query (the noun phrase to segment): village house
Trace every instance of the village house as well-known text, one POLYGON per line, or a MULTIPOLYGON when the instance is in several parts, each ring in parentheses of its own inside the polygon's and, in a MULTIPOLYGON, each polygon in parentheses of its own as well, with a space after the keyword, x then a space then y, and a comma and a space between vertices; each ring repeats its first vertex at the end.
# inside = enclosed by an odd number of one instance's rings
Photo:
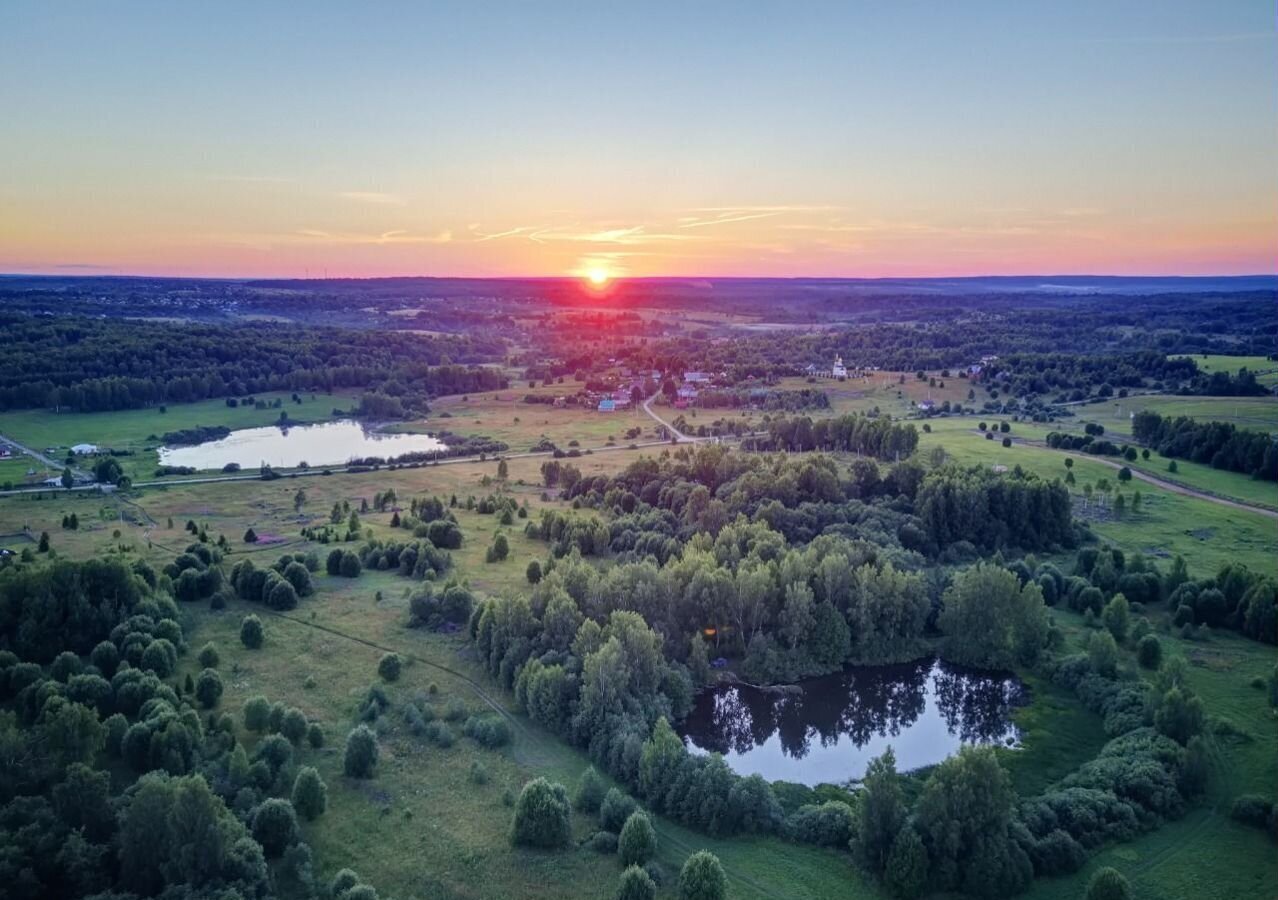
POLYGON ((98 446, 94 444, 85 443, 81 443, 72 446, 70 449, 72 453, 78 456, 91 455, 97 454, 98 450, 98 446))
POLYGON ((693 384, 700 383, 708 383, 711 379, 710 374, 705 372, 694 372, 684 372, 684 382, 693 384))

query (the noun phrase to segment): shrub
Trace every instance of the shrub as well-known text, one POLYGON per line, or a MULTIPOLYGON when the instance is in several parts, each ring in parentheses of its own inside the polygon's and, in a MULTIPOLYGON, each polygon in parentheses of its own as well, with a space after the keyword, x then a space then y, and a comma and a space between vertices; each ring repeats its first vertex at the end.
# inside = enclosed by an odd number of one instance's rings
POLYGON ((489 780, 489 774, 487 769, 480 760, 473 760, 469 770, 469 778, 472 783, 479 785, 487 784, 489 780))
POLYGON ((297 708, 288 708, 281 720, 279 728, 280 733, 294 745, 300 745, 307 736, 308 724, 305 714, 297 708))
POLYGON ((395 653, 387 653, 381 659, 378 666, 378 672, 381 677, 388 682, 392 682, 397 681, 400 676, 402 664, 399 655, 395 653))
POLYGON ((463 727, 463 733, 470 737, 482 746, 488 749, 496 749, 509 743, 511 739, 511 732, 506 720, 496 715, 488 716, 472 716, 467 719, 463 727))
POLYGON ((642 812, 634 812, 626 820, 621 830, 618 842, 618 854, 623 866, 642 865, 648 862, 656 854, 656 833, 647 815, 642 812))
POLYGON ((724 900, 727 896, 727 877, 717 857, 711 853, 703 850, 692 854, 685 863, 678 878, 678 892, 681 900, 724 900))
POLYGON ((1266 798, 1258 795, 1246 794, 1236 798, 1230 810, 1230 816, 1235 820, 1243 824, 1253 827, 1263 829, 1267 828, 1274 813, 1274 803, 1266 798))
POLYGON ((516 845, 549 848, 560 848, 568 845, 571 839, 570 808, 566 791, 562 785, 549 783, 545 778, 538 778, 525 785, 516 803, 510 840, 516 845))
POLYGON ((309 724, 307 731, 307 741, 311 747, 317 749, 323 747, 325 742, 325 735, 323 729, 318 723, 313 722, 309 724))
POLYGON ((260 760, 266 763, 269 768, 272 777, 292 762, 293 754, 293 747, 283 736, 276 734, 265 736, 258 744, 254 754, 255 760, 260 760))
POLYGON ((621 873, 615 900, 652 900, 656 897, 657 886, 647 872, 638 866, 630 866, 621 873))
POLYGON ((462 721, 468 717, 468 711, 464 702, 459 698, 454 697, 449 700, 445 708, 444 717, 445 721, 454 722, 462 721))
POLYGON ((638 804, 633 798, 616 788, 610 788, 605 796, 600 808, 600 821, 603 828, 608 831, 619 833, 627 820, 638 808, 638 804))
POLYGON ((343 762, 344 771, 347 776, 357 778, 370 778, 378 758, 378 747, 375 734, 365 725, 359 725, 349 733, 346 744, 343 762))
POLYGON ((793 840, 817 845, 843 848, 847 846, 854 833, 855 819, 852 808, 842 801, 829 801, 818 805, 812 804, 801 806, 788 820, 787 829, 793 840))
POLYGON ((339 574, 344 577, 351 578, 359 577, 361 570, 361 564, 358 555, 353 552, 348 550, 342 552, 339 565, 339 574))
POLYGON ((261 695, 256 695, 245 701, 242 708, 245 729, 260 734, 267 731, 269 725, 270 705, 266 697, 261 695))
POLYGON ((264 631, 261 620, 255 614, 250 614, 241 621, 240 640, 247 649, 258 649, 262 646, 264 638, 264 631))
POLYGON ((201 649, 198 655, 198 661, 201 666, 208 669, 216 669, 220 661, 220 657, 216 645, 212 642, 207 642, 201 649))
POLYGON ((599 811, 601 805, 607 789, 603 780, 593 766, 589 766, 580 777, 577 788, 575 799, 576 808, 580 811, 593 814, 599 811))
POLYGON ((437 721, 432 721, 426 727, 425 733, 427 738, 434 744, 442 749, 446 749, 452 746, 455 742, 455 738, 452 731, 443 722, 437 721))
POLYGON ((1131 896, 1131 889, 1125 877, 1116 870, 1110 867, 1103 867, 1095 872, 1089 881, 1085 900, 1128 900, 1131 896))
POLYGON ((266 799, 257 809, 252 818, 252 836, 262 847, 264 855, 268 858, 278 857, 298 840, 298 825, 293 805, 288 801, 277 798, 266 799))
POLYGON ((539 561, 534 560, 528 563, 526 570, 526 578, 529 584, 535 585, 539 583, 542 577, 542 569, 539 561))
POLYGON ((316 769, 310 766, 301 768, 295 780, 292 791, 292 803, 298 813, 308 820, 313 820, 325 811, 327 803, 327 788, 316 769))
POLYGON ((217 671, 211 668, 206 668, 200 673, 195 686, 195 697, 203 708, 210 709, 217 705, 223 693, 224 688, 222 680, 217 671))
POLYGON ((614 833, 606 831, 597 831, 588 838, 586 845, 593 851, 603 854, 616 854, 618 846, 618 836, 614 833))

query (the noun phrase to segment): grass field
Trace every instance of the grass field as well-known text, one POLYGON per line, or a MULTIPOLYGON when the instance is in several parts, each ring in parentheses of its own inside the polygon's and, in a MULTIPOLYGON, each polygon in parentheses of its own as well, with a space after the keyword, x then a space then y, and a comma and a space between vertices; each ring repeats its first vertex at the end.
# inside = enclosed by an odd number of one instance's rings
POLYGON ((1236 374, 1240 368, 1246 368, 1257 375, 1257 379, 1260 383, 1268 385, 1278 384, 1278 361, 1262 356, 1196 355, 1191 355, 1200 371, 1210 373, 1221 371, 1231 374, 1236 374))
POLYGON ((139 481, 152 478, 158 463, 157 442, 148 437, 199 426, 224 426, 234 429, 267 426, 277 421, 282 410, 292 419, 301 422, 316 422, 332 419, 332 409, 350 407, 353 397, 340 394, 304 394, 301 404, 294 403, 288 393, 269 393, 254 398, 267 402, 267 409, 257 409, 250 404, 230 408, 222 399, 169 405, 163 414, 158 407, 97 413, 59 413, 46 410, 25 410, 0 413, 0 433, 38 452, 55 448, 59 452, 47 454, 56 460, 61 459, 68 447, 81 443, 97 444, 100 448, 133 453, 119 459, 124 472, 139 481), (283 403, 279 410, 270 407, 277 399, 283 403))
POLYGON ((1248 397, 1211 397, 1150 394, 1130 396, 1121 400, 1075 407, 1075 411, 1080 420, 1098 422, 1117 435, 1129 436, 1130 415, 1148 409, 1165 417, 1185 416, 1200 421, 1219 421, 1233 424, 1239 427, 1267 432, 1278 431, 1278 396, 1248 397))

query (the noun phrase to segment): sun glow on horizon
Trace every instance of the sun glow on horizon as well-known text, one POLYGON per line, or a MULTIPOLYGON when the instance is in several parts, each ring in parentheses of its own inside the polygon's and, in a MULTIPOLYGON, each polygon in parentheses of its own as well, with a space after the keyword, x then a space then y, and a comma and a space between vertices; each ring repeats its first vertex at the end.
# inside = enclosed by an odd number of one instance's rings
POLYGON ((602 287, 610 280, 611 276, 608 270, 602 267, 596 266, 587 270, 586 276, 591 285, 597 287, 602 287))

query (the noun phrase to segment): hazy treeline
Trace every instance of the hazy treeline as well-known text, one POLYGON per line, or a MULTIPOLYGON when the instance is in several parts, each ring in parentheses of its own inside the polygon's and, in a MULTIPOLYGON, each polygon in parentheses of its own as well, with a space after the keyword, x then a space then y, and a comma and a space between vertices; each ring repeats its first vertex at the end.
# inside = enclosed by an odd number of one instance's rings
POLYGON ((1136 414, 1132 421, 1132 436, 1142 444, 1155 449, 1163 456, 1189 460, 1271 481, 1278 480, 1278 444, 1266 433, 1238 428, 1230 423, 1197 421, 1187 417, 1165 417, 1146 409, 1136 414))

